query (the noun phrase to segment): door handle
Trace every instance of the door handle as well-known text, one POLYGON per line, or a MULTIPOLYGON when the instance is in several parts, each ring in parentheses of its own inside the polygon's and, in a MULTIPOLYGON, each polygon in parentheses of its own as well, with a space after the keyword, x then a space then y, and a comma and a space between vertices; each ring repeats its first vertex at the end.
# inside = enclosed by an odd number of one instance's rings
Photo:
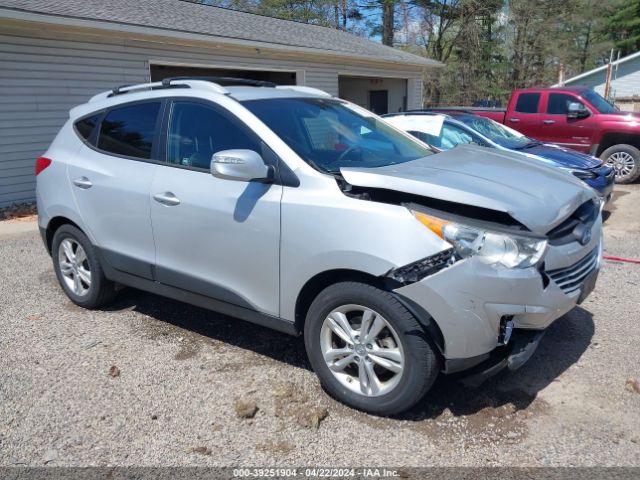
POLYGON ((548 120, 543 120, 543 123, 547 125, 550 125, 556 123, 556 121, 555 120, 547 119, 548 120))
POLYGON ((83 176, 73 180, 74 185, 75 185, 80 188, 85 189, 92 187, 92 183, 87 177, 83 176))
POLYGON ((180 204, 180 200, 171 192, 165 192, 159 193, 153 196, 154 200, 164 205, 169 206, 176 206, 180 204))
POLYGON ((511 117, 513 118, 509 118, 509 121, 515 123, 519 122, 520 120, 519 118, 515 118, 511 117))

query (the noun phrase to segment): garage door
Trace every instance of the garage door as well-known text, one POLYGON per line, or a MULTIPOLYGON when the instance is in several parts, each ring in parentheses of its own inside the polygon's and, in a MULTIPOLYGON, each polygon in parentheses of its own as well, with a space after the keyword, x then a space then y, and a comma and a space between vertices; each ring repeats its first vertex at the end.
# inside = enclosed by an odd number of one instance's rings
POLYGON ((245 69, 221 68, 208 68, 184 66, 160 65, 151 64, 150 68, 152 81, 159 81, 165 78, 183 76, 216 76, 231 77, 265 81, 269 81, 281 85, 296 85, 296 72, 284 71, 249 70, 245 69))

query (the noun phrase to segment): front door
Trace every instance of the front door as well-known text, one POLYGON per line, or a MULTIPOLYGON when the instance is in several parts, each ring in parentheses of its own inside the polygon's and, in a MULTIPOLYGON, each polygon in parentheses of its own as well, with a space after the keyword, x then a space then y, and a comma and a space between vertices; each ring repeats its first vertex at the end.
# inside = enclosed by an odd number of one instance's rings
POLYGON ((388 113, 388 90, 376 90, 369 92, 369 109, 373 112, 379 115, 383 115, 388 113))
POLYGON ((541 116, 542 127, 539 139, 546 142, 553 143, 587 153, 589 153, 591 146, 596 122, 592 115, 581 118, 568 118, 567 116, 569 103, 580 103, 586 109, 583 102, 577 97, 566 93, 548 93, 545 111, 541 116))
POLYGON ((167 166, 160 166, 151 188, 152 200, 151 212, 156 252, 156 277, 159 282, 267 314, 279 316, 279 279, 280 205, 282 186, 278 185, 220 179, 212 176, 209 168, 212 155, 219 151, 230 149, 248 149, 261 152, 261 142, 227 111, 211 103, 194 100, 175 100, 170 107, 166 152, 167 166))

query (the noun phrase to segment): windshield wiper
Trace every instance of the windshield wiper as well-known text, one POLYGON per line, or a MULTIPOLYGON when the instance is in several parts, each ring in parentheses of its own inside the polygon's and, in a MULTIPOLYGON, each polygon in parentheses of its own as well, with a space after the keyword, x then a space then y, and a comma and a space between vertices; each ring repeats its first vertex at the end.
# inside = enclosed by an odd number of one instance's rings
POLYGON ((531 141, 521 146, 517 147, 516 148, 516 149, 521 150, 531 148, 542 145, 543 143, 539 141, 534 141, 531 141))

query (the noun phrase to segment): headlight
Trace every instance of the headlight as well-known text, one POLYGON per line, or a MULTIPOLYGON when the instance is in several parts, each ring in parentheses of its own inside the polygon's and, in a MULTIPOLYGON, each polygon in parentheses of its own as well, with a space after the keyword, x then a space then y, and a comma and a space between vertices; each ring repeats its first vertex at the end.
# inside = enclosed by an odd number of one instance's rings
POLYGON ((567 172, 582 180, 594 179, 598 177, 598 173, 596 170, 599 166, 592 169, 577 169, 566 167, 557 167, 562 170, 567 172))
POLYGON ((585 180, 597 178, 598 174, 596 172, 588 170, 568 169, 573 175, 582 180, 585 180))
POLYGON ((547 241, 543 239, 528 237, 487 230, 441 219, 436 217, 412 210, 414 217, 428 228, 453 246, 459 256, 463 258, 476 256, 483 262, 493 265, 499 265, 509 268, 526 268, 537 264, 543 256, 547 246, 547 241))

